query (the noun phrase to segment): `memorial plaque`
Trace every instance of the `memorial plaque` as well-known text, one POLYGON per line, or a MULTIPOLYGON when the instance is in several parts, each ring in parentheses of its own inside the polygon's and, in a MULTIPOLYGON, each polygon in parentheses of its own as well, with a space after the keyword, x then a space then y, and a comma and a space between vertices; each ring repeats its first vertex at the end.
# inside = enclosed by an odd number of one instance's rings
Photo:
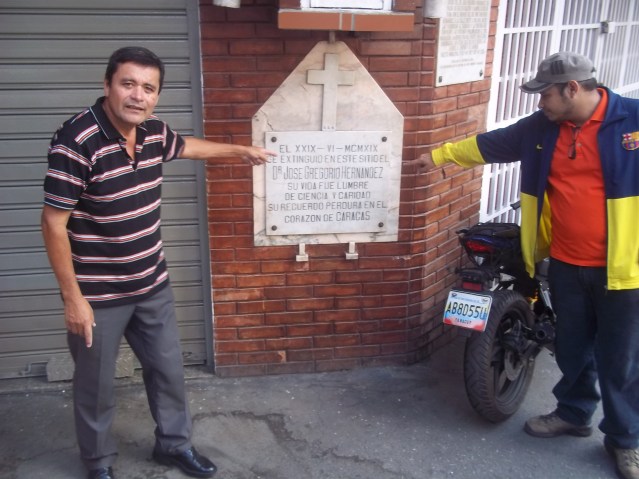
POLYGON ((484 76, 489 29, 490 10, 491 4, 490 0, 448 0, 446 15, 441 21, 438 46, 436 84, 438 86, 482 80, 484 76))
POLYGON ((351 131, 347 132, 294 131, 290 132, 265 132, 265 145, 279 155, 266 165, 265 176, 266 235, 317 234, 363 232, 382 232, 386 230, 389 204, 389 187, 391 175, 390 161, 390 131, 351 131))
MULTIPOLYGON (((277 155, 270 162, 253 168, 254 245, 261 246, 347 243, 350 247, 346 259, 357 257, 351 247, 356 243, 394 241, 398 240, 404 118, 357 57, 344 42, 322 42, 313 48, 254 115, 252 122, 252 144, 274 151, 277 155)), ((307 256, 301 253, 295 259, 307 256)))

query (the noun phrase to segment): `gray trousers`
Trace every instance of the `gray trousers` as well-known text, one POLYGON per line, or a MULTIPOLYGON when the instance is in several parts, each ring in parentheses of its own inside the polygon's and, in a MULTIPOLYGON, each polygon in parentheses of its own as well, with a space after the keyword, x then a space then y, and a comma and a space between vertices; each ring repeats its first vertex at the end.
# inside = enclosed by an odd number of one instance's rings
POLYGON ((167 286, 151 297, 134 304, 94 310, 96 327, 93 328, 93 344, 91 348, 87 348, 83 337, 68 333, 68 344, 75 363, 73 387, 75 426, 82 461, 88 469, 112 466, 117 456, 117 444, 110 432, 115 412, 114 381, 116 360, 123 335, 142 365, 144 382, 151 414, 156 424, 156 451, 170 454, 184 451, 191 447, 192 423, 185 392, 183 363, 171 286, 167 286))

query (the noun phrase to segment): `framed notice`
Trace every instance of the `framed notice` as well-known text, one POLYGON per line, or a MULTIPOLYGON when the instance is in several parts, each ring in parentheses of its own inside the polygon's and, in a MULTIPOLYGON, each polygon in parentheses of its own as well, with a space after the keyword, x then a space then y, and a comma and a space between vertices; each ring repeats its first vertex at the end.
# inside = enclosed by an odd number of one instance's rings
POLYGON ((441 19, 439 34, 436 75, 436 86, 441 86, 482 80, 484 75, 488 40, 491 0, 447 0, 446 16, 441 19))

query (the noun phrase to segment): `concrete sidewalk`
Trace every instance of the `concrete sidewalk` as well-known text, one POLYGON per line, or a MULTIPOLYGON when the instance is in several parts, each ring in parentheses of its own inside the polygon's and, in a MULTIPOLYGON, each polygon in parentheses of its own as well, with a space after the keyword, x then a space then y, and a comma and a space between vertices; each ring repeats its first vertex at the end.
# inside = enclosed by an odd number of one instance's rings
MULTIPOLYGON (((194 444, 219 466, 218 479, 467 479, 474 478, 533 479, 595 479, 615 477, 613 464, 602 447, 602 435, 598 430, 589 438, 562 437, 553 439, 536 439, 523 433, 523 422, 530 416, 551 411, 555 405, 550 391, 559 375, 553 359, 545 352, 539 357, 533 385, 520 411, 507 422, 495 426, 482 420, 470 407, 465 396, 462 375, 463 339, 457 340, 422 363, 406 367, 371 368, 345 372, 230 379, 222 379, 188 368, 188 384, 195 429, 194 444)), ((70 383, 48 384, 42 379, 0 381, 0 477, 6 479, 63 479, 87 477, 75 446, 70 383)), ((147 408, 144 389, 137 378, 118 382, 118 412, 114 428, 121 449, 114 471, 117 479, 178 479, 186 476, 151 461, 154 427, 147 408)), ((594 421, 601 418, 600 408, 594 421)))

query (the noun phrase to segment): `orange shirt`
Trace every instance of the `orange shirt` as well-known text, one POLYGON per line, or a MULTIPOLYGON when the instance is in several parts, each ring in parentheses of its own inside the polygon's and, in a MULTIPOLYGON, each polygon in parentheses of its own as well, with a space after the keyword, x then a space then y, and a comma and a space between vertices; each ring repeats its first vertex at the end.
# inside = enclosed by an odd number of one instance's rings
POLYGON ((606 203, 603 177, 597 139, 597 134, 605 115, 608 99, 606 91, 600 88, 601 100, 590 119, 579 128, 570 122, 560 123, 560 133, 553 155, 549 178, 548 195, 550 201, 552 224, 551 257, 567 263, 582 266, 606 266, 607 231, 606 224, 606 203))

